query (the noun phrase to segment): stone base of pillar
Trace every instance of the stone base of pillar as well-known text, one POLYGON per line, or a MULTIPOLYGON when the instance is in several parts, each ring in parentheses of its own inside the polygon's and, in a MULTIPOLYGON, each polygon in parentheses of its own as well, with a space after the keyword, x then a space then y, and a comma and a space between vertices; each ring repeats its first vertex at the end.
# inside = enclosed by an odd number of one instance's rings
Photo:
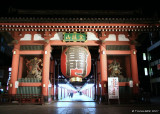
POLYGON ((133 88, 133 92, 134 94, 138 94, 139 92, 139 87, 135 86, 133 88))
POLYGON ((55 95, 56 99, 54 100, 58 100, 58 95, 59 94, 55 95))
POLYGON ((107 101, 106 97, 104 96, 106 95, 99 96, 101 95, 97 95, 97 101, 99 104, 104 103, 108 102, 107 101))
POLYGON ((94 100, 97 101, 97 95, 95 93, 94 98, 94 100))
POLYGON ((105 95, 102 95, 101 97, 101 101, 104 102, 106 102, 107 98, 106 100, 105 95))
POLYGON ((53 98, 56 96, 52 95, 51 96, 52 100, 56 100, 53 98))
POLYGON ((99 101, 100 97, 100 95, 96 95, 96 101, 99 101))
POLYGON ((48 102, 48 96, 44 96, 43 99, 44 97, 44 102, 48 102))

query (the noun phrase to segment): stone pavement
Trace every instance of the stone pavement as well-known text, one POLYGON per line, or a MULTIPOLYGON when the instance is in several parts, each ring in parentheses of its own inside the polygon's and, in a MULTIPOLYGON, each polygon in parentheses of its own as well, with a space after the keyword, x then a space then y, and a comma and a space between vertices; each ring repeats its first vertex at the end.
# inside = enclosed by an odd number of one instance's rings
POLYGON ((145 112, 149 113, 149 112, 153 114, 153 112, 156 114, 160 113, 160 106, 151 104, 140 104, 134 105, 136 104, 129 105, 125 104, 115 105, 110 105, 98 104, 95 102, 54 102, 50 104, 40 105, 4 105, 0 105, 0 114, 133 114, 139 112, 145 112))
POLYGON ((160 105, 158 104, 153 104, 155 103, 149 104, 142 103, 140 104, 112 104, 108 105, 104 104, 99 104, 95 102, 91 99, 86 96, 78 96, 78 94, 75 94, 73 98, 67 98, 60 101, 55 101, 49 104, 41 105, 25 105, 11 104, 13 105, 1 104, 0 107, 0 114, 135 114, 139 112, 140 113, 144 112, 149 113, 156 114, 160 113, 160 105), (77 96, 77 101, 76 99, 77 96), (68 101, 69 100, 71 101, 68 101), (79 102, 80 101, 82 102, 79 102))

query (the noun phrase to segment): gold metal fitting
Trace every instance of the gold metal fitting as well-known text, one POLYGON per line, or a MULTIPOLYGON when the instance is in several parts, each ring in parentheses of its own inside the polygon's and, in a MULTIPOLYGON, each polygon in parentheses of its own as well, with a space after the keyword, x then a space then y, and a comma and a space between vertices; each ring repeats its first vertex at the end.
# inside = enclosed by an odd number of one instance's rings
POLYGON ((82 78, 78 77, 72 77, 70 80, 70 82, 82 82, 82 78))

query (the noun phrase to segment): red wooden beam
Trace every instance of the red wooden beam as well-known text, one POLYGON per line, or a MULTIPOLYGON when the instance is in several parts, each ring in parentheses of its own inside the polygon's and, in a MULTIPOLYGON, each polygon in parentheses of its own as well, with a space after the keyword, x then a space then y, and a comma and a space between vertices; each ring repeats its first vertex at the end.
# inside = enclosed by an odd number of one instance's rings
POLYGON ((129 86, 129 82, 119 82, 119 86, 129 86))
POLYGON ((23 55, 36 54, 43 54, 43 51, 39 50, 41 51, 37 50, 33 51, 29 50, 27 51, 20 51, 19 54, 23 55))
MULTIPOLYGON (((93 46, 97 46, 101 44, 101 41, 89 41, 89 40, 85 42, 64 42, 60 40, 51 40, 49 41, 51 45, 62 45, 60 46, 67 45, 84 45, 93 46)), ((126 41, 106 41, 102 44, 105 45, 130 45, 130 42, 126 41)), ((43 41, 20 41, 19 44, 22 45, 44 45, 45 42, 43 41)))
POLYGON ((131 51, 123 51, 111 50, 106 50, 106 54, 109 55, 124 55, 122 54, 126 55, 131 54, 131 51))
POLYGON ((128 41, 106 41, 102 44, 107 45, 130 45, 130 42, 128 41))
POLYGON ((19 44, 22 45, 44 45, 46 43, 43 41, 19 41, 19 44))
POLYGON ((100 41, 93 41, 79 42, 65 42, 58 40, 53 40, 55 41, 50 41, 50 44, 55 46, 58 45, 64 46, 62 45, 67 46, 71 45, 74 46, 79 45, 83 46, 87 45, 88 46, 96 46, 100 45, 100 41))
POLYGON ((21 82, 20 81, 19 86, 41 86, 41 83, 25 83, 27 82, 23 83, 25 82, 21 82))

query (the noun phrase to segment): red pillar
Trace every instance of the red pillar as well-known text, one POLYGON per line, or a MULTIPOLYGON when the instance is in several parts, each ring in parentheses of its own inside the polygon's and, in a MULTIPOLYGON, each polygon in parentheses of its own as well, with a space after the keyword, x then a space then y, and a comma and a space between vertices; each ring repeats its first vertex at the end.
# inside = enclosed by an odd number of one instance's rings
POLYGON ((138 87, 139 83, 138 74, 137 59, 136 54, 136 50, 134 45, 129 46, 131 47, 131 68, 132 72, 133 86, 133 91, 134 93, 138 93, 138 87))
POLYGON ((125 66, 126 70, 126 74, 129 79, 131 76, 131 67, 130 60, 130 56, 126 56, 125 59, 125 64, 126 68, 125 66))
POLYGON ((64 89, 64 99, 65 97, 65 87, 64 89))
POLYGON ((106 54, 106 50, 105 46, 100 45, 100 67, 101 71, 100 69, 101 73, 101 80, 103 81, 107 81, 107 65, 106 54))
POLYGON ((56 99, 58 99, 58 83, 56 86, 55 93, 56 99))
POLYGON ((43 62, 43 67, 42 82, 42 93, 45 98, 46 101, 48 99, 46 99, 48 95, 48 90, 49 78, 50 64, 50 54, 51 48, 49 43, 46 43, 44 46, 43 62))
MULTIPOLYGON (((50 73, 52 74, 51 77, 53 80, 54 76, 54 61, 53 59, 50 63, 50 73)), ((53 82, 52 81, 52 83, 53 83, 53 82)))
POLYGON ((19 58, 19 51, 20 45, 19 44, 15 44, 14 47, 13 51, 12 64, 11 78, 10 83, 10 87, 9 94, 15 95, 16 94, 15 81, 17 81, 18 72, 19 58))
POLYGON ((90 87, 90 99, 91 97, 91 91, 92 89, 90 87))
POLYGON ((88 88, 88 95, 89 93, 88 97, 90 97, 90 88, 88 88))
POLYGON ((22 78, 23 66, 23 57, 20 57, 19 68, 18 79, 21 79, 22 78))
POLYGON ((100 86, 99 88, 100 80, 100 61, 97 61, 97 86, 96 90, 97 88, 96 93, 97 97, 98 95, 97 99, 99 99, 100 93, 100 86))
POLYGON ((63 93, 62 88, 61 86, 61 99, 63 95, 62 96, 63 93))
POLYGON ((54 94, 54 84, 55 86, 54 82, 55 78, 54 80, 54 61, 53 59, 50 63, 50 68, 51 78, 51 82, 53 86, 52 96, 54 96, 55 92, 54 94))
POLYGON ((87 95, 89 98, 89 92, 87 88, 87 95))
POLYGON ((51 88, 51 92, 52 100, 54 100, 54 85, 52 85, 51 88))
POLYGON ((100 46, 100 65, 101 79, 102 95, 102 96, 105 95, 106 91, 106 86, 104 86, 106 83, 108 79, 107 74, 107 61, 106 54, 106 50, 105 46, 101 45, 100 46))

